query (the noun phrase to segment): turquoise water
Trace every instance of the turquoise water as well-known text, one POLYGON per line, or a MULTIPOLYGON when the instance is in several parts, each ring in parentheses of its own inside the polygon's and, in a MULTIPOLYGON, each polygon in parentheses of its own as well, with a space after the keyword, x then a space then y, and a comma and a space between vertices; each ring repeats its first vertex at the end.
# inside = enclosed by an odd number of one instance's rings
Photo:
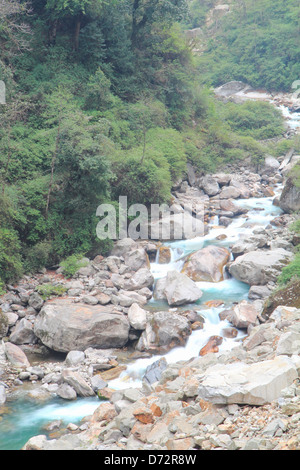
POLYGON ((97 398, 88 398, 86 399, 79 399, 73 402, 67 402, 61 399, 57 399, 42 405, 36 402, 31 402, 27 400, 18 400, 11 403, 7 402, 5 406, 6 413, 0 417, 0 450, 21 450, 22 448, 31 437, 42 434, 47 435, 43 427, 50 422, 58 420, 62 420, 65 427, 70 423, 78 424, 85 417, 91 415, 102 402, 97 398))

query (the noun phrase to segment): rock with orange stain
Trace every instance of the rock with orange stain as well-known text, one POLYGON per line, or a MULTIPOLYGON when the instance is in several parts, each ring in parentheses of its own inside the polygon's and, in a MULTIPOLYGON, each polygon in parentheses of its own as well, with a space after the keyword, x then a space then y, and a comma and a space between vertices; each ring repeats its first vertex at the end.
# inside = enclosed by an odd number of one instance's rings
POLYGON ((219 347, 222 343, 223 342, 223 338, 219 336, 212 336, 209 340, 207 344, 200 350, 199 355, 200 356, 204 356, 210 353, 215 353, 219 352, 219 347))
POLYGON ((157 417, 161 417, 163 413, 162 412, 161 408, 157 405, 154 403, 153 403, 150 408, 151 412, 152 412, 153 416, 157 417))
POLYGON ((213 300, 205 302, 206 303, 204 304, 210 308, 216 308, 223 305, 224 303, 224 301, 222 300, 213 300))
POLYGON ((223 281, 224 277, 223 273, 225 265, 227 264, 230 259, 230 253, 228 249, 218 246, 210 245, 190 255, 184 265, 182 272, 196 282, 218 282, 223 281))
POLYGON ((110 421, 116 417, 117 413, 113 404, 109 403, 104 403, 99 406, 95 411, 92 416, 92 422, 110 421))
POLYGON ((144 424, 153 424, 154 422, 154 417, 152 411, 145 407, 140 407, 133 412, 133 414, 138 421, 144 424))
POLYGON ((171 260, 171 252, 170 248, 165 246, 161 246, 159 249, 159 253, 158 260, 159 264, 169 264, 171 260))
POLYGON ((189 438, 177 439, 169 439, 171 440, 167 441, 166 446, 169 451, 177 451, 193 449, 194 444, 194 440, 192 438, 188 437, 189 438))

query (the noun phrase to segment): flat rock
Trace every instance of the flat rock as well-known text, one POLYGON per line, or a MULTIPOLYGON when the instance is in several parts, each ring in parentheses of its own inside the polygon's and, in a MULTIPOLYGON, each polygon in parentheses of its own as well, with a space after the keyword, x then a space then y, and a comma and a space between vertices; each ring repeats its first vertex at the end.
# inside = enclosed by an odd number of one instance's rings
POLYGON ((73 303, 68 299, 57 299, 47 303, 42 309, 36 320, 34 330, 36 335, 42 342, 46 346, 58 352, 69 352, 73 350, 83 351, 90 347, 98 349, 121 348, 127 343, 129 335, 129 323, 127 318, 121 314, 114 314, 112 305, 107 306, 95 305, 88 305, 80 303, 73 303))
POLYGON ((279 398, 282 390, 291 385, 298 376, 297 370, 293 362, 285 356, 279 356, 272 360, 256 363, 248 365, 242 362, 224 365, 216 365, 208 369, 200 380, 200 384, 198 392, 198 397, 216 404, 228 404, 251 405, 258 406, 267 404, 279 398))

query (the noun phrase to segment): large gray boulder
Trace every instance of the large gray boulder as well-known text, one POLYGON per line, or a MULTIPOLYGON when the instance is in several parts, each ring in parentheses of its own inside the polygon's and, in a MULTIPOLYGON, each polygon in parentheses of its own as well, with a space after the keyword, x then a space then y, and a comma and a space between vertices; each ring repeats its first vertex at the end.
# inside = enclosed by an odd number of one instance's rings
POLYGON ((269 281, 275 281, 282 270, 282 269, 292 258, 293 254, 283 249, 275 249, 277 250, 264 251, 260 250, 248 252, 242 256, 239 256, 231 265, 229 269, 232 276, 238 280, 243 282, 252 286, 267 285, 269 281))
POLYGON ((288 213, 298 212, 300 209, 300 187, 296 185, 293 179, 294 178, 288 178, 288 179, 284 187, 280 200, 279 204, 281 209, 285 212, 288 213))
POLYGON ((4 349, 7 360, 15 367, 20 368, 26 368, 30 367, 30 363, 25 353, 16 345, 9 342, 8 341, 5 345, 4 349))
POLYGON ((42 309, 36 320, 34 330, 37 337, 49 348, 59 352, 69 352, 73 350, 83 351, 89 347, 101 349, 120 348, 124 346, 128 340, 130 326, 128 320, 124 315, 113 313, 114 306, 89 305, 78 303, 73 303, 68 299, 58 299, 53 301, 48 302, 42 309))
POLYGON ((169 305, 173 307, 196 302, 202 297, 203 293, 191 279, 187 276, 185 274, 179 273, 176 271, 172 271, 167 274, 165 287, 164 292, 169 305))
POLYGON ((251 405, 258 406, 267 404, 279 398, 282 390, 291 385, 298 376, 296 367, 292 361, 285 356, 278 356, 273 360, 265 361, 248 365, 241 362, 225 365, 216 365, 208 369, 200 379, 200 384, 198 392, 198 397, 205 400, 219 405, 230 404, 251 405))
POLYGON ((140 351, 155 350, 161 348, 168 348, 172 346, 176 346, 183 345, 188 336, 191 334, 191 328, 190 323, 187 318, 172 312, 163 311, 161 312, 156 312, 153 314, 148 313, 146 329, 143 332, 135 348, 140 351))

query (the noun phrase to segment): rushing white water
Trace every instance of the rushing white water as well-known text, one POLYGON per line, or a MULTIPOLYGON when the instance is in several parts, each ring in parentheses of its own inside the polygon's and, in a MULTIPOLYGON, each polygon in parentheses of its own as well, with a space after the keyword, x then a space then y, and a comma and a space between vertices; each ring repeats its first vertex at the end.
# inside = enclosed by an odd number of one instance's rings
MULTIPOLYGON (((207 308, 204 304, 207 300, 220 299, 226 304, 231 306, 233 302, 248 299, 249 286, 234 279, 227 277, 220 283, 202 282, 196 283, 204 294, 200 301, 192 307, 205 319, 204 328, 193 332, 184 347, 175 348, 166 354, 140 359, 129 365, 119 378, 111 382, 109 386, 116 389, 132 387, 140 387, 142 383, 142 378, 148 366, 163 357, 171 364, 179 361, 188 360, 199 355, 199 352, 211 336, 223 336, 223 341, 219 348, 220 352, 233 348, 244 335, 243 331, 239 332, 237 337, 233 339, 227 338, 222 335, 222 330, 231 326, 228 321, 220 321, 219 314, 224 309, 224 305, 218 308, 207 308)), ((165 244, 171 249, 171 260, 169 264, 159 264, 158 258, 151 266, 152 272, 156 280, 166 276, 169 271, 176 270, 181 270, 186 255, 200 249, 209 244, 216 244, 226 246, 232 245, 243 237, 252 235, 254 227, 266 227, 272 219, 282 213, 281 209, 273 205, 274 196, 264 198, 237 199, 235 203, 249 210, 246 216, 237 217, 228 227, 210 226, 210 231, 206 236, 188 240, 176 241, 165 244), (226 239, 220 240, 216 239, 220 235, 226 235, 226 239)), ((275 195, 279 195, 282 189, 280 185, 275 190, 275 195)), ((165 308, 168 308, 166 303, 165 308)))

